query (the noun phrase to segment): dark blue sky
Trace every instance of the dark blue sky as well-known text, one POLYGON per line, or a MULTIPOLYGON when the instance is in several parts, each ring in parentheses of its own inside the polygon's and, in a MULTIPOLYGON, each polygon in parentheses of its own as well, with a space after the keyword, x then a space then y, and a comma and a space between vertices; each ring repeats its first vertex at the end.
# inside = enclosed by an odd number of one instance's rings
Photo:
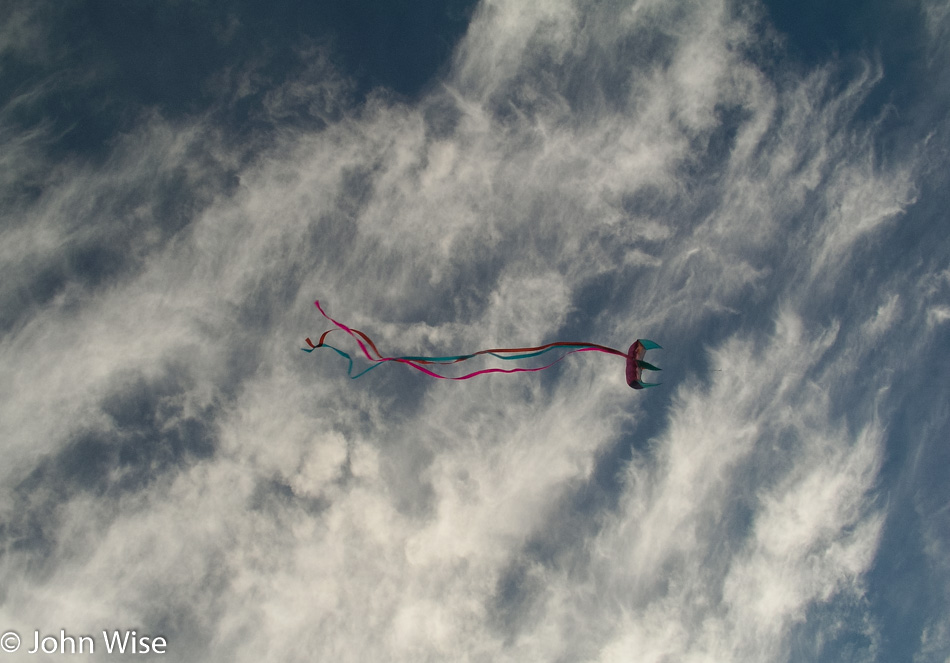
POLYGON ((315 45, 328 46, 334 62, 352 82, 355 102, 375 88, 384 88, 399 96, 412 99, 433 82, 440 69, 444 69, 475 5, 471 0, 446 2, 278 2, 156 2, 132 3, 109 0, 76 0, 42 8, 49 41, 34 58, 8 53, 3 56, 3 79, 0 96, 10 98, 51 75, 63 78, 61 86, 15 115, 23 131, 41 122, 53 122, 59 137, 54 147, 80 155, 101 154, 114 134, 133 128, 144 108, 158 108, 163 115, 173 118, 214 111, 232 131, 243 132, 254 128, 255 95, 222 109, 222 75, 252 69, 271 83, 297 75, 303 67, 301 52, 315 45))
MULTIPOLYGON (((314 45, 328 46, 333 61, 352 83, 355 104, 371 90, 381 88, 411 100, 434 85, 449 65, 455 43, 463 35, 476 4, 473 0, 411 2, 276 2, 264 4, 248 2, 120 2, 113 0, 76 0, 40 8, 39 12, 49 40, 35 55, 3 53, 0 95, 7 99, 52 75, 62 77, 64 85, 13 115, 24 130, 42 121, 54 123, 59 137, 54 147, 78 154, 99 154, 117 131, 130 130, 144 108, 155 107, 170 118, 216 111, 229 130, 241 132, 255 129, 257 94, 222 107, 222 75, 252 69, 271 83, 300 74, 301 52, 314 45)), ((781 46, 770 54, 786 67, 794 63, 803 71, 834 60, 854 63, 865 57, 879 58, 886 75, 864 102, 861 118, 877 118, 886 105, 901 110, 886 117, 895 132, 910 124, 917 131, 936 114, 927 82, 942 74, 937 62, 929 64, 925 20, 918 4, 883 0, 852 2, 765 3, 765 18, 781 38, 781 46)), ((884 151, 899 150, 900 146, 887 144, 884 151)))

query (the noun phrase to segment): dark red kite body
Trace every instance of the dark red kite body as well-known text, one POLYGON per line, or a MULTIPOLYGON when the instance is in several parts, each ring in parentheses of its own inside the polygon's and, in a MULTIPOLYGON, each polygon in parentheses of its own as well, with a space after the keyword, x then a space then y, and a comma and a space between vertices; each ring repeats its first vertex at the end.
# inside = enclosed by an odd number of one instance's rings
POLYGON ((660 349, 659 345, 647 339, 639 339, 631 345, 627 354, 626 375, 627 384, 634 389, 641 389, 658 385, 642 382, 642 370, 651 370, 658 371, 659 369, 644 361, 643 358, 648 349, 660 349))

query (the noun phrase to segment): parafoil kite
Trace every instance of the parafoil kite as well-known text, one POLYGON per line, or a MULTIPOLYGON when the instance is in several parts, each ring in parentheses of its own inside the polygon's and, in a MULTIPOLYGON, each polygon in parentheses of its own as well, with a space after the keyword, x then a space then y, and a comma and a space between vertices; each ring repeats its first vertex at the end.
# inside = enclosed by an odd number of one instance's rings
POLYGON ((426 356, 404 356, 392 357, 383 355, 372 340, 363 332, 349 327, 328 316, 317 300, 315 304, 322 315, 336 327, 355 339, 364 355, 372 364, 367 368, 353 375, 353 359, 349 354, 325 342, 326 337, 335 329, 328 330, 322 334, 317 345, 306 337, 307 348, 301 349, 309 353, 318 348, 328 348, 348 360, 348 376, 354 380, 386 362, 396 362, 408 365, 434 378, 453 380, 466 380, 481 374, 496 373, 535 372, 549 368, 574 352, 596 351, 619 356, 626 358, 626 380, 628 385, 636 390, 657 386, 657 383, 642 382, 642 370, 658 371, 662 370, 643 360, 647 349, 662 349, 657 343, 646 339, 639 339, 632 344, 626 353, 616 349, 593 343, 562 341, 539 346, 518 348, 498 348, 482 350, 470 354, 438 357, 426 356), (504 360, 517 360, 539 356, 557 348, 564 348, 569 350, 551 363, 539 367, 503 369, 499 368, 489 368, 454 377, 438 374, 426 366, 456 364, 481 355, 489 355, 504 360))

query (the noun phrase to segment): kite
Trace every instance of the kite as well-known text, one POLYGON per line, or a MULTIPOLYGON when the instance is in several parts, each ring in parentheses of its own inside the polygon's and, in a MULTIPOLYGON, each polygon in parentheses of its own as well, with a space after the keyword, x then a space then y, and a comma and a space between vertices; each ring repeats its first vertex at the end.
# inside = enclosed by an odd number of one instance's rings
POLYGON ((325 342, 326 337, 335 329, 330 329, 322 334, 317 344, 306 338, 307 348, 301 349, 309 353, 318 348, 328 348, 349 361, 347 375, 354 380, 386 362, 395 362, 408 365, 434 378, 452 380, 466 380, 479 375, 490 373, 536 372, 549 368, 573 353, 594 351, 624 357, 626 361, 626 382, 631 388, 640 389, 658 386, 657 383, 642 382, 642 370, 658 371, 662 370, 643 360, 647 350, 662 348, 656 343, 646 339, 637 339, 626 352, 598 344, 583 342, 560 341, 532 347, 487 349, 464 355, 436 357, 428 356, 404 356, 392 357, 383 355, 369 336, 361 331, 351 328, 331 318, 316 300, 315 305, 322 315, 338 329, 355 339, 364 356, 372 363, 369 367, 353 375, 353 358, 347 353, 325 342), (557 348, 564 348, 569 350, 557 359, 543 366, 528 368, 487 368, 456 377, 442 375, 426 367, 459 363, 481 355, 489 355, 506 361, 530 358, 542 355, 557 348))

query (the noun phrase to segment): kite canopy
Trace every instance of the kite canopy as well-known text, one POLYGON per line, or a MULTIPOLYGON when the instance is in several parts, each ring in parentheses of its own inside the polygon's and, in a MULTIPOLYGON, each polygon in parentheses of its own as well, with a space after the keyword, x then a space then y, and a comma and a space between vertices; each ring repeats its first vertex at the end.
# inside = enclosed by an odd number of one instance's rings
POLYGON ((652 349, 661 349, 661 346, 652 341, 645 339, 639 339, 631 345, 627 354, 626 375, 626 380, 629 386, 635 389, 641 389, 658 386, 658 383, 646 383, 642 381, 642 370, 660 371, 660 369, 642 360, 647 350, 652 349))

